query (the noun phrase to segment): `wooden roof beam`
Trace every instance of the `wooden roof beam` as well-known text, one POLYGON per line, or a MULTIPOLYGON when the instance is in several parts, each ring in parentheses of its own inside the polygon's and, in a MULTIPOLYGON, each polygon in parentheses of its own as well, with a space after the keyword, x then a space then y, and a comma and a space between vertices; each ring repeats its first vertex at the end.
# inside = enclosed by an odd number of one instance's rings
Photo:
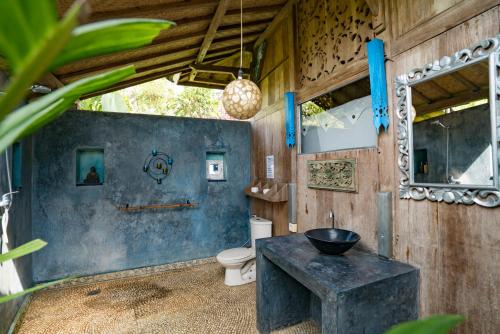
MULTIPOLYGON (((121 66, 123 66, 152 59, 166 55, 163 50, 162 52, 157 52, 117 61, 73 72, 70 72, 58 75, 60 80, 67 80, 73 77, 79 76, 81 77, 93 73, 121 66)), ((195 45, 182 46, 183 47, 168 51, 168 55, 172 55, 176 53, 185 52, 190 50, 195 51, 199 49, 199 46, 195 45)), ((211 54, 226 50, 237 51, 240 47, 236 47, 236 43, 231 43, 235 45, 224 45, 216 49, 210 50, 209 54, 211 54)), ((215 44, 227 42, 236 41, 234 37, 229 36, 215 40, 213 44, 215 44)), ((253 44, 253 41, 244 42, 244 47, 253 44)), ((243 39, 253 39, 255 34, 251 34, 243 39)))
POLYGON ((108 93, 143 83, 154 80, 184 71, 189 70, 189 67, 185 66, 183 67, 179 67, 156 73, 123 81, 105 89, 88 94, 81 97, 81 100, 96 96, 102 95, 108 93))
MULTIPOLYGON (((212 73, 221 74, 230 74, 236 79, 238 74, 239 68, 239 67, 222 66, 214 65, 197 64, 194 64, 190 65, 191 69, 198 72, 212 73)), ((250 69, 248 68, 242 68, 243 72, 245 73, 249 73, 250 69)))
POLYGON ((429 80, 428 83, 436 90, 441 94, 447 97, 448 98, 452 97, 452 94, 444 88, 438 84, 434 81, 433 80, 429 80))
POLYGON ((479 91, 480 89, 481 88, 457 72, 452 72, 451 74, 454 78, 465 86, 475 91, 479 91))
POLYGON ((208 84, 220 86, 223 88, 228 84, 229 84, 229 81, 215 79, 209 78, 200 77, 196 77, 196 78, 193 82, 208 84))
POLYGON ((279 6, 279 10, 278 14, 274 17, 271 23, 255 42, 254 47, 256 47, 263 42, 264 39, 268 37, 268 36, 276 27, 280 25, 283 20, 288 16, 290 11, 291 11, 296 0, 290 0, 284 5, 286 6, 279 6))
MULTIPOLYGON (((106 89, 92 93, 81 98, 83 99, 104 94, 146 82, 150 81, 170 75, 181 73, 181 77, 189 74, 190 68, 186 64, 181 66, 165 69, 159 72, 151 73, 146 73, 145 75, 137 77, 118 83, 115 85, 106 89)), ((215 61, 224 59, 228 53, 234 52, 234 50, 227 50, 223 52, 222 51, 218 54, 208 54, 207 57, 211 57, 215 61)), ((149 71, 156 69, 154 68, 150 68, 149 71)), ((139 74, 142 72, 138 72, 139 74)))
MULTIPOLYGON (((185 57, 172 60, 138 68, 136 70, 137 74, 148 71, 174 66, 179 63, 190 63, 197 59, 193 56, 189 57, 185 57)), ((217 60, 221 60, 225 58, 230 54, 232 54, 240 48, 222 48, 214 50, 207 54, 206 58, 213 61, 217 60)), ((88 72, 84 74, 79 73, 74 75, 73 74, 58 77, 62 80, 69 82, 71 82, 86 76, 89 75, 96 74, 93 72, 88 72)), ((108 68, 101 68, 95 72, 101 72, 108 68)))
POLYGON ((230 0, 221 0, 217 8, 213 18, 208 29, 201 46, 195 63, 202 63, 205 57, 206 53, 207 53, 219 27, 226 12, 227 6, 230 0))
MULTIPOLYGON (((198 53, 195 63, 202 63, 214 39, 218 29, 226 12, 227 7, 229 0, 221 0, 218 5, 213 18, 212 19, 208 29, 198 53)), ((193 82, 198 72, 194 69, 192 69, 189 80, 193 82)))
POLYGON ((177 83, 180 85, 194 87, 199 87, 203 88, 214 89, 223 90, 224 88, 224 86, 214 85, 196 82, 186 81, 185 81, 177 83))
POLYGON ((170 20, 175 20, 175 16, 173 17, 164 15, 166 10, 170 13, 175 14, 191 11, 194 9, 208 9, 218 5, 219 0, 191 0, 189 1, 184 1, 176 3, 170 3, 167 5, 163 3, 147 5, 140 5, 128 8, 115 9, 111 10, 91 12, 90 17, 90 21, 98 21, 108 19, 137 17, 150 18, 158 18, 170 20))
MULTIPOLYGON (((442 109, 456 106, 459 105, 480 99, 488 97, 489 87, 485 87, 476 91, 468 91, 458 94, 454 95, 450 98, 442 99, 436 101, 425 105, 415 106, 417 115, 421 115, 429 112, 442 110, 442 109)), ((414 92, 414 86, 412 89, 412 95, 414 92)))
POLYGON ((433 102, 432 100, 427 97, 419 91, 414 87, 413 86, 410 93, 419 99, 425 101, 425 103, 429 104, 433 102))

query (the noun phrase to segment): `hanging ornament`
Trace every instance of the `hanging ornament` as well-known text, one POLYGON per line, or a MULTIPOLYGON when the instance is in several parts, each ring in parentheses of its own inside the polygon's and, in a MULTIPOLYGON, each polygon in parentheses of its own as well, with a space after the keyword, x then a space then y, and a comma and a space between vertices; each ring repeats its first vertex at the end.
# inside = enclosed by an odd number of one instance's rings
POLYGON ((243 14, 242 0, 240 0, 240 4, 241 8, 240 13, 240 27, 241 31, 240 36, 241 47, 240 64, 240 68, 238 72, 238 78, 227 85, 222 95, 222 101, 225 111, 232 117, 243 120, 251 118, 258 113, 261 107, 262 99, 262 95, 257 85, 250 80, 244 79, 242 78, 243 52, 243 23, 242 12, 243 14))

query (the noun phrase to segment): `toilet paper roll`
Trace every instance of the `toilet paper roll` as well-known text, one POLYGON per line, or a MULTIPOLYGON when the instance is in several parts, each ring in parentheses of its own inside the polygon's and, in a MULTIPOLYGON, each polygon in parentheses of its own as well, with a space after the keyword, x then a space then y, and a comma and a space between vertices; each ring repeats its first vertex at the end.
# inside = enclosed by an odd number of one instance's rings
POLYGON ((259 190, 259 188, 257 187, 251 187, 251 192, 253 193, 257 193, 259 190))

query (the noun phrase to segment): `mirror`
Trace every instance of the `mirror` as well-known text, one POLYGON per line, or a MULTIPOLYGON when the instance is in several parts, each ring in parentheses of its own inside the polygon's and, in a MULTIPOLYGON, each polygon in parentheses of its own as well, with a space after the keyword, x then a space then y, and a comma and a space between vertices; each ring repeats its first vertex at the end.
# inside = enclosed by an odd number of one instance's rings
POLYGON ((411 91, 412 112, 415 116, 412 121, 413 145, 413 184, 458 184, 470 186, 494 186, 491 121, 490 120, 488 58, 453 72, 438 76, 408 87, 411 91))
POLYGON ((377 147, 377 135, 373 123, 371 108, 370 84, 369 76, 313 98, 300 104, 301 126, 301 154, 314 153, 358 148, 377 147))
POLYGON ((399 166, 401 172, 400 187, 400 197, 420 200, 426 198, 435 201, 444 201, 449 203, 478 204, 491 207, 500 205, 499 178, 498 174, 499 164, 497 150, 497 128, 498 100, 499 66, 498 37, 479 43, 471 48, 463 50, 450 57, 446 57, 397 78, 396 83, 398 102, 398 114, 400 121, 398 126, 399 166))

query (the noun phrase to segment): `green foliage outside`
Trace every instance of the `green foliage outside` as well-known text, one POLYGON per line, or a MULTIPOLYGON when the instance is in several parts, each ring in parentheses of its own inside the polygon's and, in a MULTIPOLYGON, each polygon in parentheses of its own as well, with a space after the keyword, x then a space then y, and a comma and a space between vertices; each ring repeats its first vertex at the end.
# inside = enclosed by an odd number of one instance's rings
POLYGON ((164 78, 163 78, 111 93, 82 100, 78 103, 79 109, 84 110, 116 112, 124 112, 161 115, 200 118, 225 119, 229 117, 223 111, 220 100, 222 91, 196 87, 178 86, 164 78))

